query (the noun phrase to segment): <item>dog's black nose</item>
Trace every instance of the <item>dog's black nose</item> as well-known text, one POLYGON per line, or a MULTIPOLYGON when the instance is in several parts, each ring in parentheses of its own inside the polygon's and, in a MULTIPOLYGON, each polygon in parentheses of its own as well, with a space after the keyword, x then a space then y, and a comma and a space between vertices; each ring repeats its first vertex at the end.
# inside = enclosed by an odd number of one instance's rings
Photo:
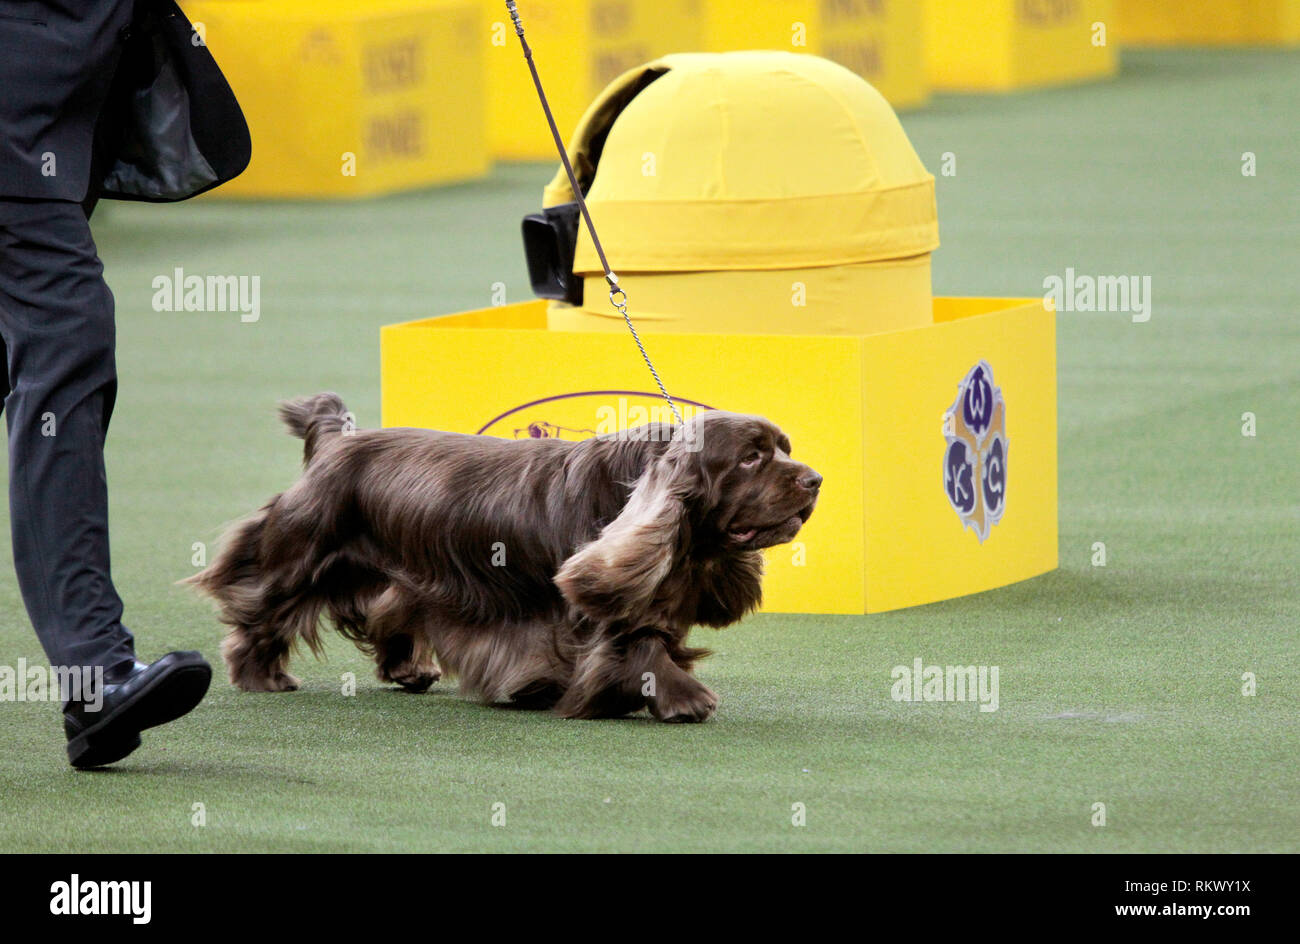
POLYGON ((810 491, 818 490, 823 481, 823 476, 813 470, 809 469, 808 472, 801 476, 798 481, 801 486, 810 491))

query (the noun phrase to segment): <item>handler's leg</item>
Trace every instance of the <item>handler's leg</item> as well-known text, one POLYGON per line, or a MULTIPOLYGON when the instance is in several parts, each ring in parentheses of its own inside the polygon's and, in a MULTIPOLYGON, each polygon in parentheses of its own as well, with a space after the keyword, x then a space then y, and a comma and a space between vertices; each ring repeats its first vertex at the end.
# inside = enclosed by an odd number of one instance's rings
POLYGON ((102 666, 109 678, 129 670, 134 660, 133 638, 121 621, 123 606, 111 580, 107 514, 107 492, 103 448, 116 394, 114 304, 81 206, 73 202, 0 200, 0 335, 4 337, 9 392, 4 404, 9 435, 11 528, 18 581, 31 621, 53 666, 102 666))
POLYGON ((104 442, 116 395, 114 308, 82 206, 72 202, 0 200, 0 335, 4 340, 9 391, 5 403, 9 431, 11 511, 14 553, 20 586, 32 623, 53 666, 103 668, 101 692, 68 700, 63 709, 68 758, 74 767, 97 767, 120 760, 141 745, 141 731, 182 717, 200 702, 210 682, 211 668, 198 652, 171 652, 149 665, 135 661, 132 636, 121 623, 122 605, 110 576, 104 442))

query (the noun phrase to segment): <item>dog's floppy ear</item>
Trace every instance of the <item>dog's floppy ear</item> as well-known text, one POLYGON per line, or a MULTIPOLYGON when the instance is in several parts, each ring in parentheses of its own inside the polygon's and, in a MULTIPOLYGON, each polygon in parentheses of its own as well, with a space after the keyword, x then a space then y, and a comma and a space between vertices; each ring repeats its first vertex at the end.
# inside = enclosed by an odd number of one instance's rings
POLYGON ((699 487, 700 477, 698 458, 679 438, 642 474, 621 513, 602 530, 598 538, 579 549, 562 564, 554 580, 568 603, 593 620, 608 622, 624 619, 646 607, 670 572, 688 537, 682 533, 689 500, 699 487))

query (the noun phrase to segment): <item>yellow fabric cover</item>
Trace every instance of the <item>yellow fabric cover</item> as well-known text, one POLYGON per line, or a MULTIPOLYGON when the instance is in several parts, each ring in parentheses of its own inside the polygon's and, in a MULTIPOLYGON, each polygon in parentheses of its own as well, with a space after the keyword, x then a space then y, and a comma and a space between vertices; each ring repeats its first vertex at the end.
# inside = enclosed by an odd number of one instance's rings
MULTIPOLYGON (((864 79, 827 59, 794 53, 756 52, 672 54, 624 74, 587 110, 569 147, 582 180, 591 177, 590 140, 621 107, 603 149, 587 202, 615 271, 668 271, 832 265, 911 256, 936 249, 939 243, 933 179, 921 163, 890 106, 864 79), (663 73, 623 106, 623 100, 649 73, 663 73)), ((580 233, 575 270, 599 272, 599 263, 585 231, 580 233)), ((574 199, 562 168, 544 194, 547 207, 574 199)))
MULTIPOLYGON (((755 270, 619 275, 619 282, 629 296, 629 311, 639 331, 690 333, 864 335, 931 324, 931 256, 924 254, 909 259, 805 269, 755 270)), ((608 288, 602 275, 584 278, 584 304, 578 308, 554 301, 548 310, 548 326, 553 330, 627 332, 621 316, 608 302, 608 288)))
MULTIPOLYGON (((607 88, 581 119, 568 149, 610 264, 628 292, 632 317, 649 330, 736 331, 771 333, 869 333, 931 323, 929 253, 939 245, 934 179, 919 160, 889 103, 860 76, 828 60, 803 53, 747 52, 672 54, 625 73, 607 88), (792 304, 795 281, 808 286, 807 306, 792 304), (770 277, 726 277, 768 270, 770 277)), ((552 304, 552 328, 596 330, 623 322, 609 305, 603 280, 588 279, 582 308, 552 304)), ((588 233, 580 226, 573 270, 596 277, 603 273, 588 233)), ((546 207, 575 199, 562 167, 543 193, 546 207)))

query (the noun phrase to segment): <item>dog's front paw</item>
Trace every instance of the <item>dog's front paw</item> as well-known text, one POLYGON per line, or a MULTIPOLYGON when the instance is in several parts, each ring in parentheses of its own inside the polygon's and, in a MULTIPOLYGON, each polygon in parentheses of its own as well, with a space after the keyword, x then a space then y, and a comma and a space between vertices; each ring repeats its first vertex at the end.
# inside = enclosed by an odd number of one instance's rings
POLYGON ((649 707, 652 714, 657 720, 667 723, 697 723, 705 721, 715 713, 718 702, 716 694, 706 686, 691 678, 689 684, 683 683, 675 684, 666 690, 662 689, 659 694, 649 699, 649 707))

